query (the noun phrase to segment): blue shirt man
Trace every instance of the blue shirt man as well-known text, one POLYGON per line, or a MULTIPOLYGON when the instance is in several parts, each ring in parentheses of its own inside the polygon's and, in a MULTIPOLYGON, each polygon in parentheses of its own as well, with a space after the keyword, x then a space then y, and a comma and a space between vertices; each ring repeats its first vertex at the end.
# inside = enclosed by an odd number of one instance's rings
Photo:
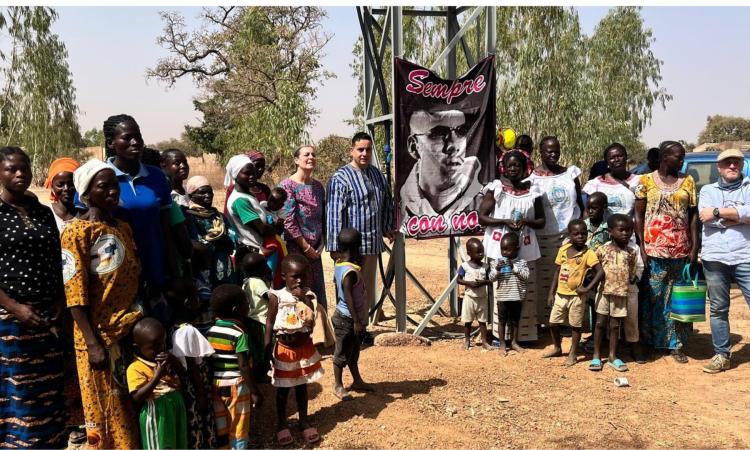
POLYGON ((707 373, 717 373, 730 368, 730 350, 728 317, 730 301, 729 289, 732 282, 737 283, 747 302, 750 306, 750 180, 743 177, 744 154, 735 148, 720 152, 717 161, 720 178, 718 182, 704 186, 700 191, 698 206, 700 219, 703 224, 701 257, 710 299, 710 317, 712 337, 715 355, 702 370, 707 373))
MULTIPOLYGON (((360 251, 363 257, 362 271, 368 308, 372 308, 375 302, 375 280, 378 256, 384 250, 383 237, 385 236, 392 240, 394 235, 394 206, 390 188, 383 174, 375 167, 371 165, 373 146, 371 137, 366 133, 360 132, 354 135, 350 152, 351 162, 336 171, 328 183, 326 199, 327 251, 332 252, 337 251, 338 235, 342 228, 348 227, 353 228, 360 232, 362 239, 360 251)), ((377 323, 378 317, 373 321, 377 323)))

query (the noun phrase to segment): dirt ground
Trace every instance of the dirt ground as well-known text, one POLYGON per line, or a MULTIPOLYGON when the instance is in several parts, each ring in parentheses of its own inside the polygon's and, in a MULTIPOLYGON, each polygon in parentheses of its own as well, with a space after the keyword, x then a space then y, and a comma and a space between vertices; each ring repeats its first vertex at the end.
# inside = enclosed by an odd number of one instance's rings
MULTIPOLYGON (((360 365, 364 378, 376 386, 375 394, 354 394, 354 400, 341 403, 333 396, 331 360, 327 357, 324 363, 326 374, 320 384, 310 385, 310 413, 321 434, 320 448, 406 448, 611 447, 744 448, 750 446, 750 428, 747 424, 747 412, 750 408, 750 312, 740 294, 733 292, 731 315, 734 369, 717 375, 704 374, 700 368, 713 356, 708 323, 698 324, 686 350, 691 362, 683 366, 664 356, 639 366, 629 361, 630 372, 625 373, 632 387, 614 387, 615 372, 606 368, 600 373, 589 372, 584 361, 571 368, 563 367, 563 358, 544 360, 539 356, 550 341, 547 337, 524 354, 511 353, 506 357, 474 347, 469 353, 461 349, 460 340, 436 340, 431 347, 369 347, 362 351, 360 365)), ((447 284, 447 240, 407 241, 407 265, 435 298, 447 284)), ((268 390, 266 403, 255 416, 261 446, 275 446, 273 393, 268 390)), ((411 317, 418 320, 429 304, 408 281, 408 309, 411 317)), ((461 331, 457 320, 438 317, 430 329, 461 331)), ((393 331, 393 307, 388 303, 385 310, 390 320, 373 331, 393 331)), ((297 446, 303 446, 300 431, 293 428, 297 446)), ((564 350, 571 340, 564 339, 564 350)))
MULTIPOLYGON (((631 370, 624 374, 632 386, 622 388, 614 387, 615 372, 606 368, 600 373, 589 372, 585 360, 570 369, 563 366, 564 358, 544 360, 539 357, 550 341, 547 336, 523 354, 510 353, 507 357, 475 347, 469 352, 461 350, 461 340, 436 339, 431 347, 370 347, 362 350, 360 365, 365 380, 374 384, 376 393, 354 395, 353 401, 340 403, 332 394, 333 380, 330 355, 324 359, 325 375, 320 384, 310 385, 310 414, 322 437, 319 448, 442 448, 579 447, 750 448, 750 427, 746 416, 750 408, 750 312, 741 295, 735 289, 730 310, 733 350, 733 370, 715 375, 704 374, 700 369, 712 356, 709 323, 698 324, 685 351, 690 358, 688 365, 679 365, 667 357, 661 357, 640 366, 625 358, 631 370)), ((407 242, 407 267, 435 298, 448 284, 447 239, 407 242)), ((253 418, 257 446, 275 447, 274 392, 265 385, 266 401, 253 418)), ((409 317, 418 323, 430 304, 411 282, 407 281, 407 305, 409 317)), ((442 332, 461 333, 459 320, 437 315, 423 335, 435 338, 442 332)), ((386 299, 385 310, 388 320, 371 331, 382 332, 395 330, 394 307, 386 299)), ((333 299, 332 262, 325 254, 329 303, 333 299)), ((296 446, 304 446, 300 429, 292 428, 296 446)), ((217 185, 215 205, 223 202, 222 190, 217 185)), ((40 189, 34 189, 44 202, 47 195, 40 189)), ((288 408, 295 419, 292 395, 288 408)), ((565 338, 563 346, 566 350, 571 340, 565 338)))

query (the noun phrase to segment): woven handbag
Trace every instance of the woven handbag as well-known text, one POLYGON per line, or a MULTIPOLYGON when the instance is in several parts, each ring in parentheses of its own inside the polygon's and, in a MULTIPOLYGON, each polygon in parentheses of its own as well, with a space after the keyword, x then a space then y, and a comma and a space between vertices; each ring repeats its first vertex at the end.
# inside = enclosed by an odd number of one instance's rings
POLYGON ((705 307, 707 287, 705 281, 699 281, 698 278, 700 270, 696 270, 695 276, 691 278, 691 266, 688 262, 684 268, 680 279, 674 284, 670 300, 671 307, 669 317, 673 320, 687 323, 702 322, 706 321, 705 307))

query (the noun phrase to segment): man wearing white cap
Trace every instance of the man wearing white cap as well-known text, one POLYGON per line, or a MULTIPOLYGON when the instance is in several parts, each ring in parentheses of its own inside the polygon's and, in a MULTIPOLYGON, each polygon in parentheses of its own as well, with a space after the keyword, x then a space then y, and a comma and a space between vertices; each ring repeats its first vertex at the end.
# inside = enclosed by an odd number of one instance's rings
POLYGON ((469 127, 463 112, 456 110, 429 112, 421 110, 413 113, 410 119, 410 135, 407 141, 408 152, 417 161, 401 189, 400 196, 402 217, 427 215, 432 216, 443 215, 449 223, 452 215, 468 209, 476 209, 478 202, 476 198, 482 187, 477 178, 481 168, 478 158, 474 156, 466 157, 466 150, 469 127))
POLYGON ((729 149, 720 153, 717 159, 717 164, 720 176, 719 181, 705 186, 700 190, 698 207, 700 218, 703 224, 701 257, 710 299, 710 318, 712 337, 715 355, 702 371, 709 373, 717 373, 730 368, 730 330, 728 318, 730 299, 730 284, 736 282, 750 306, 750 179, 743 177, 742 171, 746 158, 739 149, 729 149))

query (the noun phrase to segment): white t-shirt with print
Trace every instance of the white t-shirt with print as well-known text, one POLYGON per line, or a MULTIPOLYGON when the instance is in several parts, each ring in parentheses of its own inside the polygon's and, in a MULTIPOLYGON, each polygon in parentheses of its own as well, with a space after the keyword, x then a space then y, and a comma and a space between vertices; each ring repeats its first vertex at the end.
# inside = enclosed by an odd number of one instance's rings
POLYGON ((544 236, 558 234, 566 231, 569 222, 573 219, 580 217, 581 212, 576 200, 575 181, 582 171, 576 166, 569 166, 566 171, 560 174, 543 176, 533 172, 527 179, 543 193, 543 203, 545 214, 545 227, 537 233, 544 236))
POLYGON ((605 176, 600 176, 590 180, 583 186, 582 191, 589 195, 595 192, 601 192, 607 195, 608 203, 608 212, 607 216, 613 214, 625 214, 632 217, 634 212, 635 197, 634 190, 640 183, 640 175, 631 174, 625 182, 629 187, 624 186, 622 183, 611 180, 607 180, 605 176))

